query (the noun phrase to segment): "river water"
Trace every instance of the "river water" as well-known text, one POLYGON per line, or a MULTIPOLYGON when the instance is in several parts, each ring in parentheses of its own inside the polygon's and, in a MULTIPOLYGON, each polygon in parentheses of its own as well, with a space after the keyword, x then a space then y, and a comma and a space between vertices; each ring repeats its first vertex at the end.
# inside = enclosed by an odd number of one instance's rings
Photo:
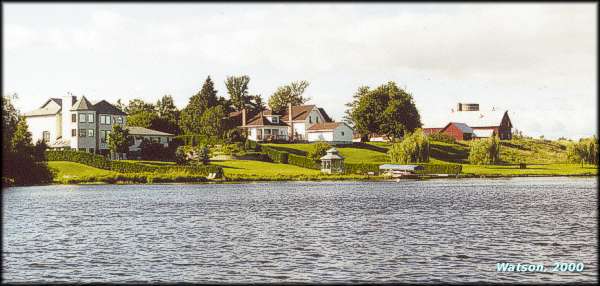
POLYGON ((597 282, 597 178, 515 178, 510 179, 475 179, 386 182, 280 182, 232 184, 174 185, 97 185, 24 187, 3 189, 3 282, 335 282, 597 282), (544 264, 549 272, 496 272, 497 262, 544 264), (582 272, 551 272, 554 262, 582 263, 586 266, 582 272))

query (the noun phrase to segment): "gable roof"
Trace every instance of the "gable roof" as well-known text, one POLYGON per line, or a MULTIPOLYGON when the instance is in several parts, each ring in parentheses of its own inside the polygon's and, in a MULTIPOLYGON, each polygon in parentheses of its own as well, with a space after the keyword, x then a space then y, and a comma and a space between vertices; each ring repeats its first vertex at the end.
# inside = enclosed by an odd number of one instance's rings
POLYGON ((326 123, 327 122, 333 122, 333 121, 329 115, 327 114, 323 108, 318 108, 319 111, 323 117, 326 123))
POLYGON ((325 123, 320 123, 312 125, 312 126, 307 129, 307 132, 324 131, 330 131, 345 123, 341 122, 323 122, 325 123))
MULTIPOLYGON (((491 127, 500 126, 504 116, 508 116, 508 110, 492 110, 490 111, 457 111, 449 113, 442 121, 432 122, 427 122, 425 126, 429 128, 434 127, 439 127, 446 126, 450 122, 460 122, 465 124, 471 127, 491 127)), ((508 119, 510 123, 510 118, 508 118, 508 119)))
POLYGON ((54 115, 60 112, 62 108, 61 109, 61 104, 57 103, 54 99, 49 99, 39 108, 25 113, 22 115, 27 116, 39 116, 50 115, 54 115))
POLYGON ((127 114, 115 106, 111 104, 105 100, 102 100, 97 103, 93 105, 93 110, 94 110, 98 113, 106 114, 123 115, 127 115, 127 114))
POLYGON ((473 129, 466 124, 464 123, 454 122, 450 122, 441 130, 442 132, 447 129, 450 125, 454 125, 455 126, 464 133, 473 133, 473 129))
POLYGON ((168 133, 150 129, 142 127, 134 126, 128 126, 127 129, 129 130, 129 134, 131 135, 154 136, 175 136, 172 134, 168 133))
POLYGON ((82 96, 73 106, 71 110, 73 111, 78 110, 94 110, 93 108, 93 104, 84 96, 82 96))
POLYGON ((267 119, 264 115, 265 114, 258 114, 253 117, 247 122, 246 126, 288 126, 288 125, 280 120, 278 123, 273 123, 267 119))
MULTIPOLYGON (((299 120, 305 120, 313 109, 315 108, 315 105, 299 105, 297 106, 292 106, 292 110, 293 116, 292 120, 294 121, 299 120)), ((282 111, 282 117, 281 119, 285 121, 290 121, 288 112, 288 108, 286 107, 284 111, 282 111)))

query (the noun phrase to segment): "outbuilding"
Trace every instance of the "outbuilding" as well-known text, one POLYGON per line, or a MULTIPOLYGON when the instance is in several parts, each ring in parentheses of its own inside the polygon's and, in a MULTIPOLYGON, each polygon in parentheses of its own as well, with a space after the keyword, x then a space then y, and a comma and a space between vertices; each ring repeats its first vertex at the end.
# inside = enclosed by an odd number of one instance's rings
POLYGON ((333 144, 344 143, 351 143, 353 138, 353 130, 346 123, 342 122, 326 122, 322 123, 316 124, 307 129, 307 138, 309 142, 324 141, 329 142, 333 144))

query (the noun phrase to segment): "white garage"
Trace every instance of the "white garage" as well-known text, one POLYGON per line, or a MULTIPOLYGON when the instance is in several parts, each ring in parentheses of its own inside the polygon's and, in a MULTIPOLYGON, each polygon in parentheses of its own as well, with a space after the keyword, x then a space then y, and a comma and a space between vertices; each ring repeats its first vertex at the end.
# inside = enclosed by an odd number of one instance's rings
POLYGON ((341 122, 326 122, 324 123, 315 124, 308 128, 307 133, 307 138, 309 142, 324 141, 336 144, 339 143, 351 143, 353 136, 353 132, 352 128, 345 123, 341 122))

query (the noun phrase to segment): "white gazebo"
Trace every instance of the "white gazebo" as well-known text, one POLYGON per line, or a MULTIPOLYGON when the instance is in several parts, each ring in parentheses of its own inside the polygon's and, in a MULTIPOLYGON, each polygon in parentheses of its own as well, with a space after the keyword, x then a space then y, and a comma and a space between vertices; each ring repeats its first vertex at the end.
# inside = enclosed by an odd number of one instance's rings
POLYGON ((326 151, 326 155, 320 158, 321 164, 321 171, 328 174, 335 173, 342 173, 344 169, 344 162, 343 164, 344 157, 340 156, 338 151, 336 148, 332 148, 326 151))

